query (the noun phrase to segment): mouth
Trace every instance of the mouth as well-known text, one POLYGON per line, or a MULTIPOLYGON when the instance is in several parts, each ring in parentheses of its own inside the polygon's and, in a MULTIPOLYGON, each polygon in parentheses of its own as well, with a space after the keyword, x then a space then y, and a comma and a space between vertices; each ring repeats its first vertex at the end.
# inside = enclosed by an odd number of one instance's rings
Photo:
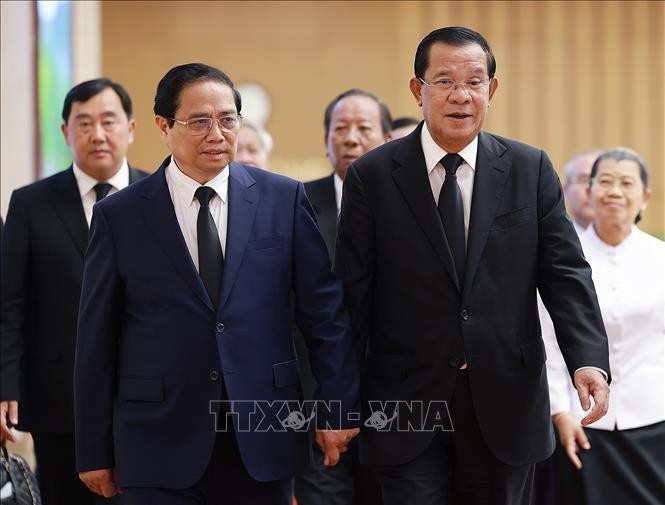
POLYGON ((110 151, 103 149, 96 149, 89 152, 94 156, 102 156, 110 154, 110 151))
POLYGON ((220 157, 226 153, 226 151, 219 149, 210 149, 203 151, 202 154, 209 157, 220 157))
POLYGON ((467 119, 472 117, 472 115, 459 112, 454 112, 456 113, 451 113, 446 115, 446 117, 455 120, 459 121, 467 119))

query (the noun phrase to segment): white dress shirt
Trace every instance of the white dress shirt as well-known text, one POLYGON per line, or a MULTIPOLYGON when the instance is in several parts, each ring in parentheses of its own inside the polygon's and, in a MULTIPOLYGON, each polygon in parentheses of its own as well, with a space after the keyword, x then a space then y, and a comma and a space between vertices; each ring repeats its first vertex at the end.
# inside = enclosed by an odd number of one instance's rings
MULTIPOLYGON (((478 135, 469 144, 458 153, 463 158, 464 163, 458 167, 456 174, 458 185, 460 189, 462 197, 464 210, 464 219, 465 239, 468 239, 468 232, 474 179, 478 146, 478 135)), ((443 157, 448 153, 435 142, 427 128, 427 124, 424 123, 421 133, 421 143, 423 151, 429 179, 435 202, 438 206, 439 195, 445 178, 445 169, 440 162, 443 157)))
MULTIPOLYGON (((177 219, 186 244, 194 265, 199 270, 197 230, 197 220, 200 207, 199 201, 194 197, 196 190, 202 185, 183 173, 178 167, 173 157, 171 157, 171 162, 167 167, 165 173, 167 184, 174 207, 177 219)), ((215 177, 204 185, 213 188, 216 193, 209 202, 209 208, 217 229, 223 253, 225 257, 228 214, 228 185, 229 169, 228 165, 215 177)))
POLYGON ((81 198, 86 219, 89 227, 91 222, 93 207, 96 202, 96 193, 94 190, 94 186, 99 183, 108 183, 112 186, 109 191, 108 195, 112 194, 128 186, 129 184, 129 170, 127 160, 124 159, 119 170, 107 181, 98 181, 84 172, 73 162, 73 170, 81 198))
POLYGON ((341 209, 341 204, 343 188, 343 181, 341 177, 334 171, 333 177, 334 183, 335 196, 337 211, 338 216, 341 209))
MULTIPOLYGON (((663 281, 665 274, 665 243, 643 232, 634 226, 626 239, 616 247, 603 243, 591 225, 580 236, 585 255, 593 270, 592 274, 608 339, 611 376, 609 412, 590 427, 606 430, 637 428, 665 420, 665 289, 663 281)), ((568 411, 578 420, 587 414, 580 408, 577 394, 572 385, 556 340, 551 322, 543 324, 543 337, 546 343, 548 380, 550 384, 551 414, 568 411)))

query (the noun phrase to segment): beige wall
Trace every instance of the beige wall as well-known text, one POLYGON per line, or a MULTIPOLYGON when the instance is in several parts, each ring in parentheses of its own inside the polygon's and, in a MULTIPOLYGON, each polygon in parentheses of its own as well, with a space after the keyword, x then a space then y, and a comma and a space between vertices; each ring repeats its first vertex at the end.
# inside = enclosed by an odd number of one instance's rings
POLYGON ((151 112, 155 86, 165 71, 177 64, 199 60, 223 69, 237 82, 253 81, 262 84, 272 97, 273 113, 267 125, 276 140, 272 164, 275 170, 305 180, 327 173, 330 169, 324 154, 322 112, 331 98, 351 86, 375 91, 391 108, 394 115, 420 115, 408 89, 415 49, 420 39, 434 27, 463 24, 484 33, 497 56, 499 85, 485 129, 547 149, 558 170, 570 155, 586 148, 624 145, 639 151, 650 164, 655 197, 642 225, 648 231, 662 235, 665 230, 663 201, 665 62, 663 27, 664 2, 204 2, 106 2, 102 3, 102 71, 126 85, 134 99, 139 129, 136 143, 130 153, 132 162, 152 171, 166 151, 158 136, 151 112))

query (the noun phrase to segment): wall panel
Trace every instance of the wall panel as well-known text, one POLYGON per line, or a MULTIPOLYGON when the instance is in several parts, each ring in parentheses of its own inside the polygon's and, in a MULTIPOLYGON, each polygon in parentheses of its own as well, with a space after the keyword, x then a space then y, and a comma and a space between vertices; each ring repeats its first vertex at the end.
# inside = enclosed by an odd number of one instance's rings
POLYGON ((449 25, 467 25, 482 32, 492 44, 498 63, 499 88, 488 114, 486 129, 545 148, 558 168, 575 152, 588 148, 624 145, 640 151, 650 165, 655 196, 644 220, 644 229, 661 234, 665 231, 663 199, 664 129, 664 2, 583 1, 579 2, 423 2, 152 2, 110 1, 102 3, 102 68, 105 73, 126 84, 135 101, 139 126, 136 143, 130 153, 133 162, 152 171, 165 153, 153 124, 152 101, 157 81, 170 66, 190 61, 204 61, 226 70, 236 82, 257 81, 267 89, 273 101, 273 113, 267 125, 276 140, 272 168, 301 179, 310 179, 330 171, 324 151, 322 113, 330 98, 350 87, 363 87, 376 93, 392 108, 394 115, 421 114, 408 90, 416 44, 432 28, 449 25))

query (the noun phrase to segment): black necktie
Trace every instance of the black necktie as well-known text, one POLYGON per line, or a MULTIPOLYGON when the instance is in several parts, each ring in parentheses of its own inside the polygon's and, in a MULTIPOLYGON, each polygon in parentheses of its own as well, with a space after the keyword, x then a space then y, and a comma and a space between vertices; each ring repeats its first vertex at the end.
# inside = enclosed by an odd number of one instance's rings
POLYGON ((446 173, 445 179, 439 195, 438 209, 454 261, 460 285, 463 283, 465 255, 464 207, 461 192, 457 182, 456 172, 458 168, 464 161, 458 153, 445 155, 441 161, 446 173))
POLYGON ((108 183, 99 183, 95 185, 93 189, 95 190, 96 196, 96 201, 99 201, 108 195, 109 192, 112 187, 112 185, 108 183))
POLYGON ((211 299, 215 308, 217 308, 219 302, 220 288, 223 270, 224 260, 221 245, 217 228, 211 214, 209 207, 209 202, 215 194, 214 188, 202 186, 196 190, 195 195, 200 204, 197 222, 198 250, 199 260, 199 273, 211 299))

